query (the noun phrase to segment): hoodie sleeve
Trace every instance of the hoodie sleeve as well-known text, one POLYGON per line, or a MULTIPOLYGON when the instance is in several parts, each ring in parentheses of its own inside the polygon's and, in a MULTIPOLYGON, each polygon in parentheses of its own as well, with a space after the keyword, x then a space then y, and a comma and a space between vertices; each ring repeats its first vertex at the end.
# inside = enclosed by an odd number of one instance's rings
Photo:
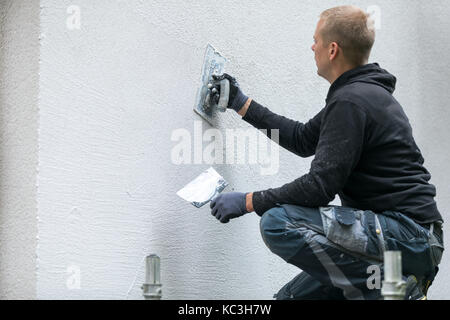
POLYGON ((323 111, 323 110, 306 124, 292 120, 276 114, 259 104, 253 100, 246 114, 242 119, 258 129, 265 129, 264 133, 271 139, 271 130, 279 130, 279 145, 297 155, 303 157, 309 157, 315 154, 320 132, 320 123, 323 111))
POLYGON ((312 207, 326 206, 344 186, 349 176, 358 163, 362 152, 366 123, 366 113, 361 108, 349 101, 336 101, 326 107, 323 116, 319 139, 314 160, 312 161, 310 171, 296 180, 281 187, 253 193, 253 205, 256 213, 261 216, 268 210, 279 204, 289 204, 312 207))

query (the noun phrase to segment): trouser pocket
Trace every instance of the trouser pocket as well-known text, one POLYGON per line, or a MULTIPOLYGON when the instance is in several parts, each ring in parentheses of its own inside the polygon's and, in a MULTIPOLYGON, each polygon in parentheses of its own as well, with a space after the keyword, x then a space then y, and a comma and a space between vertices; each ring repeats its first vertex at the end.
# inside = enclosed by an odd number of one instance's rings
POLYGON ((418 278, 431 277, 435 274, 435 268, 433 260, 440 260, 437 250, 434 258, 431 243, 431 236, 430 232, 406 216, 400 213, 388 211, 383 213, 383 221, 386 228, 385 232, 386 246, 386 250, 397 251, 401 251, 402 255, 402 270, 405 275, 414 275, 418 278))
POLYGON ((324 232, 328 240, 341 247, 353 253, 364 256, 380 260, 382 256, 375 233, 375 217, 373 213, 346 207, 331 206, 327 207, 319 207, 323 224, 324 232))

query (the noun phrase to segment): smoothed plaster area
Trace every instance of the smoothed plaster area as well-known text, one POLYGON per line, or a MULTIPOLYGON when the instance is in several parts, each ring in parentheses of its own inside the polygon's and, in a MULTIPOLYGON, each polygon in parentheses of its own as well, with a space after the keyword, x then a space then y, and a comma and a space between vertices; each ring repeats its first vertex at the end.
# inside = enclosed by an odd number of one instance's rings
MULTIPOLYGON (((185 2, 175 1, 101 0, 95 1, 41 0, 41 32, 40 115, 38 197, 39 231, 37 297, 44 299, 142 299, 145 254, 155 253, 161 257, 161 277, 164 299, 268 299, 300 271, 272 254, 265 246, 259 232, 259 217, 251 214, 223 225, 213 218, 208 207, 197 209, 176 196, 178 190, 211 165, 207 164, 175 165, 171 158, 171 149, 177 144, 170 139, 174 130, 184 128, 194 137, 195 122, 202 119, 192 111, 199 82, 205 47, 209 42, 230 60, 226 70, 237 78, 245 93, 272 110, 287 117, 306 122, 323 108, 329 84, 317 76, 311 45, 318 16, 322 10, 340 4, 345 1, 205 1, 185 2), (75 4, 79 10, 80 29, 67 27, 67 20, 74 12, 67 9, 75 4)), ((382 11, 382 20, 371 62, 377 62, 399 78, 397 96, 411 120, 419 146, 431 145, 424 155, 441 197, 438 205, 445 217, 450 201, 445 195, 450 191, 445 181, 450 172, 437 161, 449 152, 436 145, 430 126, 422 125, 423 95, 435 86, 422 77, 424 68, 437 84, 446 78, 440 76, 443 60, 436 51, 421 52, 419 42, 433 35, 433 30, 418 32, 417 18, 422 8, 405 1, 384 1, 376 2, 382 11), (436 55, 435 60, 423 65, 424 56, 436 55)), ((272 176, 260 176, 258 166, 214 164, 214 168, 231 184, 226 190, 249 192, 280 186, 308 172, 311 159, 301 159, 281 149, 279 173, 272 176)), ((219 115, 218 127, 223 132, 230 128, 250 128, 234 112, 219 115)), ((443 274, 432 290, 435 298, 443 298, 447 275, 443 274)), ((450 96, 448 90, 436 92, 431 108, 438 109, 450 96)), ((430 22, 444 11, 430 9, 422 20, 430 22)), ((439 19, 441 30, 449 30, 449 19, 439 19)), ((355 1, 362 9, 374 4, 370 1, 355 1)), ((448 268, 449 259, 444 255, 443 269, 448 268)), ((441 143, 449 143, 448 135, 442 135, 441 143)), ((203 132, 211 127, 204 121, 203 132)), ((447 2, 439 1, 447 9, 447 2)), ((449 117, 442 111, 442 118, 449 117)))
POLYGON ((37 139, 38 133, 38 123, 39 31, 39 2, 34 0, 1 0, 0 5, 0 166, 0 299, 36 299, 36 265, 37 223, 36 184, 38 153, 37 139))

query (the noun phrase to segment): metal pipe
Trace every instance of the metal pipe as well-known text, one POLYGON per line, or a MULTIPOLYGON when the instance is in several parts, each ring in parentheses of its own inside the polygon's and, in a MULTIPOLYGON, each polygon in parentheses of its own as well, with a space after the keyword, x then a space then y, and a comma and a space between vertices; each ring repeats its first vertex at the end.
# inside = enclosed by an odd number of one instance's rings
POLYGON ((402 259, 400 251, 384 251, 384 279, 382 288, 381 292, 385 300, 403 300, 405 296, 406 290, 406 282, 402 278, 402 259))
POLYGON ((146 271, 145 282, 142 286, 143 291, 143 295, 146 300, 160 300, 162 296, 162 288, 161 290, 162 285, 160 282, 160 259, 157 255, 153 254, 146 257, 146 271))

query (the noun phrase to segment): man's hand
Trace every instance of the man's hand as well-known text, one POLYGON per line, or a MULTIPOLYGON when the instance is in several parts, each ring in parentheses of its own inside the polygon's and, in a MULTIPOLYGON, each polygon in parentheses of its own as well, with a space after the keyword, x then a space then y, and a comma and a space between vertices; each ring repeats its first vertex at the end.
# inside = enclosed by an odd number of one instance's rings
POLYGON ((229 193, 221 194, 212 200, 210 204, 210 208, 212 209, 211 214, 223 223, 228 223, 230 219, 233 219, 242 216, 247 213, 249 213, 246 208, 246 193, 231 192, 229 193))
MULTIPOLYGON (((229 102, 227 107, 234 110, 238 112, 243 108, 248 99, 248 97, 240 90, 239 85, 235 78, 225 73, 219 76, 213 75, 213 79, 218 82, 224 79, 228 79, 230 83, 230 89, 229 102)), ((215 88, 217 92, 214 97, 215 100, 218 101, 220 94, 220 85, 215 85, 211 90, 215 88)))

